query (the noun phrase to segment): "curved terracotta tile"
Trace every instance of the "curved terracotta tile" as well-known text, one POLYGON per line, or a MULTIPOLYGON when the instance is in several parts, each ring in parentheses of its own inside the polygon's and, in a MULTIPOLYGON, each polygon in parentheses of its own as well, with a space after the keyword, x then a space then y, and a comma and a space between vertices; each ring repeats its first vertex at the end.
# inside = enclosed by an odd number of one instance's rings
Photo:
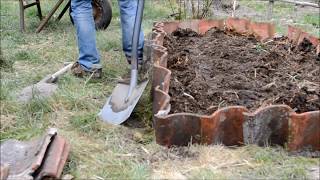
POLYGON ((164 30, 164 23, 162 22, 158 22, 154 23, 154 25, 152 29, 152 31, 162 32, 166 32, 164 30))
POLYGON ((314 111, 312 112, 308 112, 300 114, 292 113, 290 115, 291 119, 290 124, 290 139, 288 145, 289 150, 292 151, 300 151, 305 149, 310 150, 315 150, 320 151, 320 111, 314 111))
POLYGON ((163 29, 166 33, 170 34, 176 30, 178 29, 180 22, 178 21, 172 21, 170 22, 165 22, 161 23, 163 24, 163 29))
POLYGON ((158 45, 162 45, 164 40, 165 32, 161 29, 154 29, 152 32, 152 38, 156 43, 154 44, 158 45))
POLYGON ((196 32, 199 32, 199 20, 187 20, 185 21, 177 21, 163 22, 164 27, 163 28, 163 29, 166 33, 171 34, 171 33, 179 28, 184 29, 191 29, 196 32))
POLYGON ((241 106, 231 106, 224 108, 220 109, 215 112, 210 116, 201 116, 201 143, 204 144, 221 143, 228 146, 239 145, 243 144, 243 129, 242 125, 244 120, 244 116, 243 113, 249 111, 245 107, 241 106))
POLYGON ((151 49, 152 57, 151 59, 154 64, 157 65, 164 67, 167 67, 167 48, 166 48, 162 46, 156 45, 152 45, 151 49))
POLYGON ((162 38, 160 33, 156 32, 151 35, 155 37, 153 39, 154 45, 159 45, 163 44, 163 38, 162 38))
POLYGON ((164 22, 155 22, 153 28, 159 28, 163 29, 164 27, 164 22))
POLYGON ((247 111, 246 108, 239 106, 234 106, 221 109, 217 111, 210 116, 203 116, 195 114, 187 113, 179 113, 166 116, 155 115, 155 119, 154 123, 156 131, 156 139, 157 143, 167 146, 171 146, 176 145, 176 146, 187 145, 190 143, 209 144, 218 143, 222 143, 226 145, 238 145, 243 144, 242 128, 243 116, 243 112, 247 111))
POLYGON ((40 170, 35 179, 44 179, 44 177, 51 177, 54 179, 59 179, 62 173, 63 169, 68 157, 68 155, 70 151, 70 146, 64 138, 60 136, 56 136, 53 141, 49 148, 46 156, 46 160, 43 163, 40 170))
POLYGON ((155 127, 156 142, 161 145, 168 146, 183 146, 188 145, 192 140, 192 143, 200 143, 201 141, 200 133, 201 125, 201 116, 193 114, 185 113, 177 113, 179 114, 174 114, 166 116, 155 115, 154 127, 155 127))
POLYGON ((298 43, 299 38, 301 33, 301 29, 299 29, 295 27, 289 25, 288 28, 287 36, 292 42, 293 43, 295 44, 298 43))
POLYGON ((288 27, 288 31, 287 35, 290 40, 295 44, 298 44, 302 42, 304 38, 308 39, 316 48, 319 44, 320 39, 316 37, 311 35, 310 34, 305 32, 300 29, 289 25, 288 27))
POLYGON ((305 38, 309 40, 315 47, 318 45, 319 45, 319 38, 316 37, 309 34, 305 32, 301 32, 300 36, 299 37, 298 44, 300 44, 303 40, 305 38))
POLYGON ((152 89, 158 86, 160 87, 158 88, 166 93, 170 92, 169 91, 169 87, 170 83, 171 71, 168 69, 158 65, 154 65, 153 70, 153 78, 152 89))
POLYGON ((237 33, 244 34, 249 33, 250 21, 246 19, 234 18, 228 17, 230 18, 227 18, 225 22, 226 26, 227 29, 229 30, 233 30, 237 32, 237 33))
POLYGON ((154 44, 152 45, 159 45, 160 46, 161 45, 162 47, 164 37, 165 36, 160 33, 155 31, 152 33, 152 35, 154 44))
POLYGON ((183 21, 178 24, 179 28, 184 29, 190 29, 198 33, 199 33, 199 20, 186 20, 188 21, 183 21))
POLYGON ((213 28, 223 29, 224 27, 224 20, 200 20, 199 23, 198 27, 199 31, 200 34, 204 34, 209 30, 213 28))
POLYGON ((243 125, 244 141, 247 144, 257 144, 261 146, 270 144, 285 145, 288 140, 288 123, 290 118, 289 114, 294 111, 287 105, 272 105, 267 107, 259 109, 253 113, 244 113, 245 120, 243 125))
MULTIPOLYGON (((19 141, 11 139, 4 142, 0 145, 1 160, 0 162, 1 166, 4 164, 8 164, 9 170, 8 179, 44 179, 44 177, 51 179, 59 179, 69 154, 70 147, 67 141, 61 136, 57 135, 57 130, 54 128, 49 128, 46 134, 36 139, 28 141, 19 141)), ((1 173, 0 177, 2 177, 1 173)))
POLYGON ((250 31, 258 40, 263 41, 267 40, 268 39, 272 39, 274 37, 275 33, 275 27, 274 25, 270 23, 256 22, 251 22, 250 25, 250 31))
POLYGON ((159 88, 159 86, 158 86, 154 88, 153 105, 153 114, 157 114, 166 115, 169 113, 170 109, 170 96, 159 88))

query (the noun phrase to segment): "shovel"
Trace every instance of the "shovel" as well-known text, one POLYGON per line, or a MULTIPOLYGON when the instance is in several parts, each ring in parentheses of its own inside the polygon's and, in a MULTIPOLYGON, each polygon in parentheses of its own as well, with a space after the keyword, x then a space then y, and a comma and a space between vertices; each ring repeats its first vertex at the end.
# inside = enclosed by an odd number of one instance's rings
POLYGON ((138 0, 138 6, 135 21, 133 34, 132 47, 131 73, 130 84, 119 82, 116 86, 111 95, 107 100, 103 108, 99 114, 100 118, 105 122, 116 125, 120 124, 127 120, 130 116, 134 108, 138 102, 149 80, 146 80, 138 84, 138 45, 139 35, 141 28, 141 23, 143 14, 144 4, 144 0, 138 0))
POLYGON ((24 102, 24 103, 28 102, 34 97, 38 97, 43 98, 51 96, 56 90, 58 86, 55 83, 60 75, 64 74, 66 72, 71 69, 71 68, 73 64, 72 62, 53 74, 46 77, 39 82, 30 86, 25 87, 19 94, 18 97, 18 101, 20 102, 24 102))

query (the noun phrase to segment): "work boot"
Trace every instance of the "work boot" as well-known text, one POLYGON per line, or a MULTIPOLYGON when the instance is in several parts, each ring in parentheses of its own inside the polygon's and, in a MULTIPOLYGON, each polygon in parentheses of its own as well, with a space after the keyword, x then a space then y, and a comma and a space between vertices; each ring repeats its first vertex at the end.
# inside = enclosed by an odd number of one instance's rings
MULTIPOLYGON (((117 80, 118 83, 126 84, 130 84, 131 75, 131 71, 129 70, 130 71, 123 76, 124 77, 119 77, 117 80)), ((137 79, 138 77, 138 83, 142 82, 148 78, 146 74, 143 72, 139 71, 138 75, 137 79)))
POLYGON ((72 74, 73 74, 78 77, 90 76, 93 79, 100 79, 102 76, 102 70, 101 65, 95 65, 95 63, 91 69, 91 71, 88 71, 84 70, 82 66, 77 62, 71 67, 71 70, 72 74))

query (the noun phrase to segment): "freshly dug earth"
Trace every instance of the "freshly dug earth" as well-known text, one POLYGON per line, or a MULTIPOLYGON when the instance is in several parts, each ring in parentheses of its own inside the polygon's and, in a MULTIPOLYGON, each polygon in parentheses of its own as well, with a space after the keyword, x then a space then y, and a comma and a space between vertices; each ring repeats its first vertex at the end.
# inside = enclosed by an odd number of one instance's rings
POLYGON ((308 40, 304 39, 303 43, 298 46, 291 44, 288 39, 282 37, 266 43, 261 43, 253 37, 240 35, 233 32, 212 29, 204 35, 200 35, 190 30, 185 30, 179 29, 170 35, 166 36, 164 44, 168 49, 168 67, 172 72, 169 94, 172 97, 170 102, 172 106, 171 113, 186 112, 202 114, 211 114, 218 109, 226 106, 241 105, 253 111, 258 108, 273 104, 284 104, 288 105, 297 112, 304 112, 318 110, 320 109, 320 92, 319 88, 320 76, 320 57, 316 54, 316 50, 308 40))

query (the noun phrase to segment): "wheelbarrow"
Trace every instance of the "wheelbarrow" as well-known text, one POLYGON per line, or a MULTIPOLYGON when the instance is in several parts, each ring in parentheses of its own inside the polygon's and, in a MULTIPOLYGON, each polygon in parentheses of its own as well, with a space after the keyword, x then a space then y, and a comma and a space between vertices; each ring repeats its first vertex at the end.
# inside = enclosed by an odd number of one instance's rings
MULTIPOLYGON (((53 15, 55 13, 65 0, 58 0, 54 7, 50 10, 49 14, 43 19, 41 9, 40 0, 19 0, 20 12, 20 28, 21 32, 24 32, 25 30, 24 10, 28 8, 37 5, 38 15, 41 21, 40 24, 36 30, 38 34, 44 27, 48 22, 53 15)), ((95 21, 96 29, 101 30, 106 29, 109 25, 111 21, 112 17, 112 5, 110 1, 111 0, 92 0, 93 13, 94 21, 95 21)), ((66 0, 68 1, 67 3, 61 12, 58 16, 56 20, 59 21, 63 16, 69 8, 69 16, 71 12, 70 3, 71 5, 71 0, 66 0)), ((71 22, 73 23, 72 17, 70 15, 71 22)))

